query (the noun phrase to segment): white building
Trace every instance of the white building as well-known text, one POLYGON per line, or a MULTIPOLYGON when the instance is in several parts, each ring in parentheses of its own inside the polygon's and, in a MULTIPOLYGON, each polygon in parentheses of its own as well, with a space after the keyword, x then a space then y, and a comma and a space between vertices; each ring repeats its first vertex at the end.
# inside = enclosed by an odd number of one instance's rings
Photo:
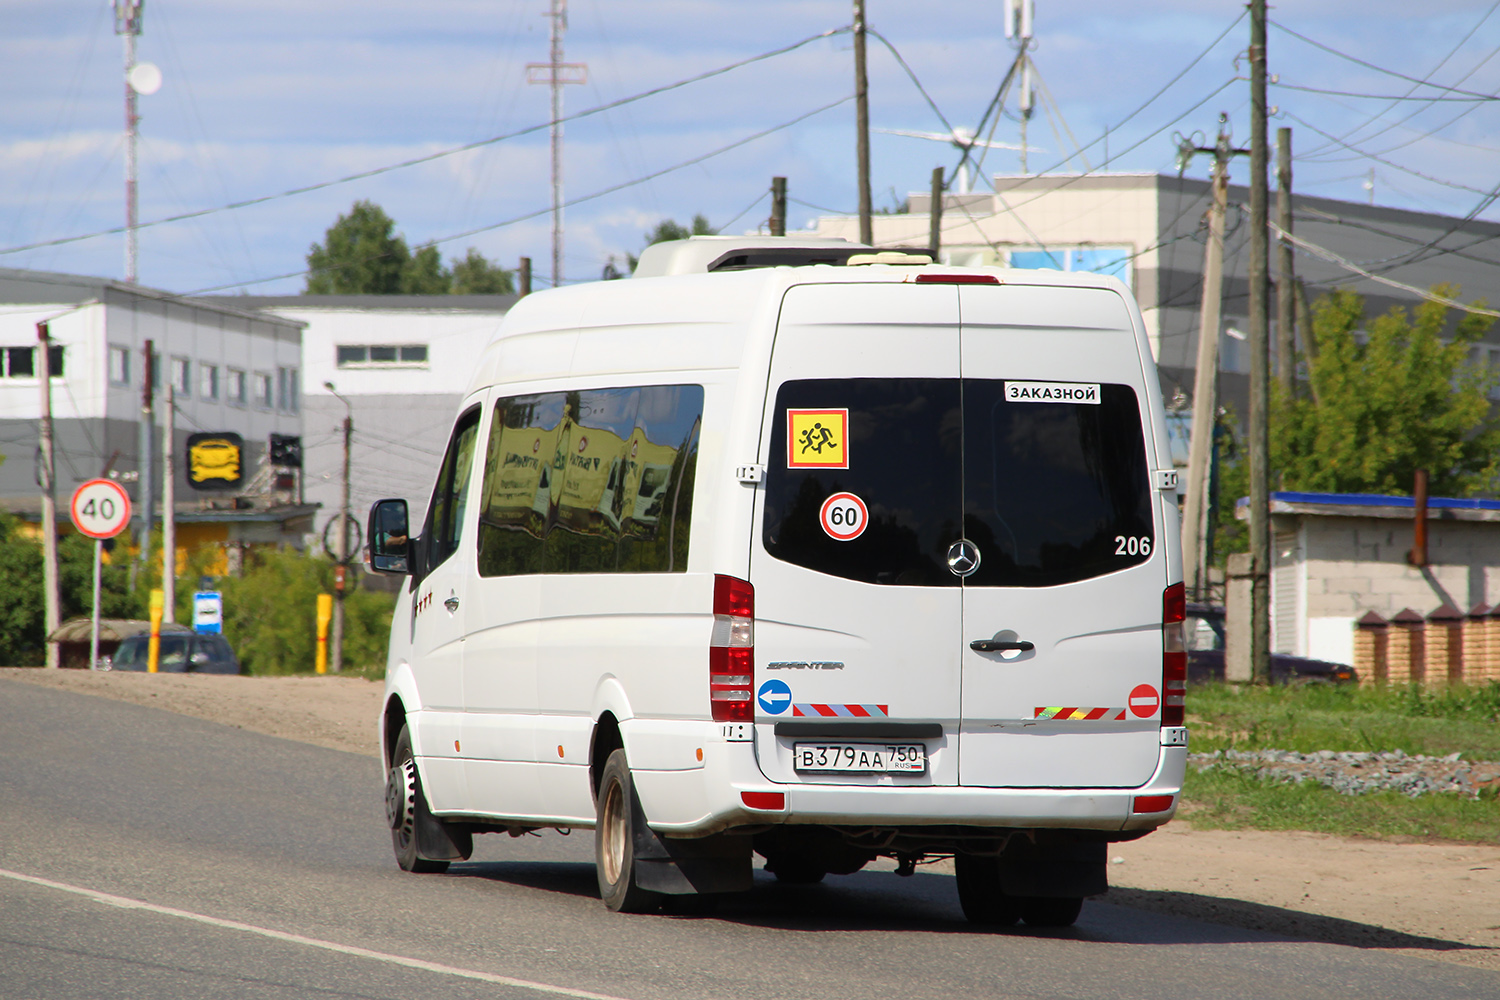
POLYGON ((413 520, 422 518, 472 364, 517 297, 496 295, 457 296, 337 295, 266 297, 229 296, 197 300, 276 317, 302 325, 303 417, 303 455, 306 501, 321 504, 314 529, 333 546, 330 522, 342 504, 343 420, 350 415, 353 426, 350 463, 351 517, 362 525, 371 502, 386 497, 403 497, 411 501, 413 520), (337 395, 324 387, 331 382, 337 395))
MULTIPOLYGON (((188 300, 163 292, 111 280, 43 272, 0 269, 0 505, 34 519, 41 507, 37 463, 42 398, 36 352, 38 322, 47 322, 57 369, 51 382, 57 498, 63 523, 68 499, 78 483, 109 473, 124 478, 140 512, 142 483, 130 482, 141 469, 142 438, 149 441, 154 456, 152 490, 159 498, 165 385, 172 384, 176 396, 174 435, 176 497, 183 512, 203 506, 211 496, 190 489, 185 466, 187 436, 197 432, 233 432, 244 438, 246 479, 255 474, 272 433, 297 435, 302 429, 302 359, 301 322, 222 304, 188 300), (157 357, 154 423, 143 436, 142 404, 147 340, 157 357)), ((202 523, 179 534, 179 544, 232 540, 228 525, 202 523)), ((294 524, 308 512, 286 505, 275 518, 299 540, 306 527, 294 524)))

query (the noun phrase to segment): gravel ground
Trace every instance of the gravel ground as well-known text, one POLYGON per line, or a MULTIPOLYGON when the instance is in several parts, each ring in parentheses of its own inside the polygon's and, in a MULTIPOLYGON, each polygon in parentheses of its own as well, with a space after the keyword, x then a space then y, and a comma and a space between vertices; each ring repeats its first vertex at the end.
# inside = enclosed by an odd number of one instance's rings
POLYGON ((1240 771, 1262 779, 1298 783, 1313 781, 1347 795, 1393 790, 1414 798, 1429 793, 1455 793, 1478 799, 1481 790, 1500 786, 1500 762, 1472 762, 1462 760, 1459 753, 1441 757, 1407 755, 1400 750, 1388 752, 1345 752, 1323 751, 1304 753, 1280 750, 1228 751, 1189 754, 1189 764, 1199 771, 1218 770, 1240 771))

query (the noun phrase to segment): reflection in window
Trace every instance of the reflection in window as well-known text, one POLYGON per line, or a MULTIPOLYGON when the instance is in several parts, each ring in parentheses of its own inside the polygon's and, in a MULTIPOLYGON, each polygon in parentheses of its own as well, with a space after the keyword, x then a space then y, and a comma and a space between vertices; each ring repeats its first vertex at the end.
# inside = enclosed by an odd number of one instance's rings
POLYGON ((656 386, 578 391, 509 398, 498 401, 487 447, 480 520, 479 569, 486 576, 547 572, 682 572, 686 570, 692 491, 703 397, 701 386, 656 386))

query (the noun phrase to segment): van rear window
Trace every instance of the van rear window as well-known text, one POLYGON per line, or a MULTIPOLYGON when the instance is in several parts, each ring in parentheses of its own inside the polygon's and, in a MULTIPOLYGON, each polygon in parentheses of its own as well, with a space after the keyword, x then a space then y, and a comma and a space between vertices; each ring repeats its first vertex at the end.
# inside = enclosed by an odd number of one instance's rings
POLYGON ((1095 577, 1147 561, 1155 547, 1149 476, 1139 407, 1133 388, 1122 385, 1087 386, 1068 401, 1052 401, 1045 392, 1006 391, 1005 379, 828 379, 790 381, 778 389, 766 481, 762 542, 771 556, 824 573, 869 583, 922 586, 1049 586, 1095 577), (963 580, 947 568, 948 547, 965 536, 979 548, 980 567, 963 580), (864 506, 865 527, 845 541, 832 496, 850 493, 864 506), (839 459, 819 468, 806 452, 821 444, 833 455, 835 442, 845 450, 839 459), (833 442, 814 415, 833 413, 831 428, 843 426, 847 441, 833 442))
POLYGON ((546 573, 686 572, 694 479, 704 395, 701 385, 673 385, 598 389, 511 397, 498 400, 486 450, 478 544, 478 570, 482 577, 546 573))

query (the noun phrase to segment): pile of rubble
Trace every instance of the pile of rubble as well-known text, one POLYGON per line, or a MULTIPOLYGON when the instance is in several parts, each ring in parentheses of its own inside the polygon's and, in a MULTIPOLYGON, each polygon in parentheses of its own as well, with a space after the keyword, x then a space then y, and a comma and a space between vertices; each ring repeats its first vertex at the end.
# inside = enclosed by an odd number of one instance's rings
POLYGON ((1262 779, 1298 783, 1312 781, 1348 795, 1379 791, 1395 791, 1414 797, 1433 792, 1454 792, 1476 799, 1485 788, 1500 788, 1500 762, 1472 762, 1462 760, 1459 752, 1442 757, 1408 755, 1399 750, 1386 752, 1348 752, 1320 751, 1308 753, 1278 750, 1243 751, 1231 750, 1189 754, 1189 764, 1199 771, 1218 770, 1236 771, 1262 779))

